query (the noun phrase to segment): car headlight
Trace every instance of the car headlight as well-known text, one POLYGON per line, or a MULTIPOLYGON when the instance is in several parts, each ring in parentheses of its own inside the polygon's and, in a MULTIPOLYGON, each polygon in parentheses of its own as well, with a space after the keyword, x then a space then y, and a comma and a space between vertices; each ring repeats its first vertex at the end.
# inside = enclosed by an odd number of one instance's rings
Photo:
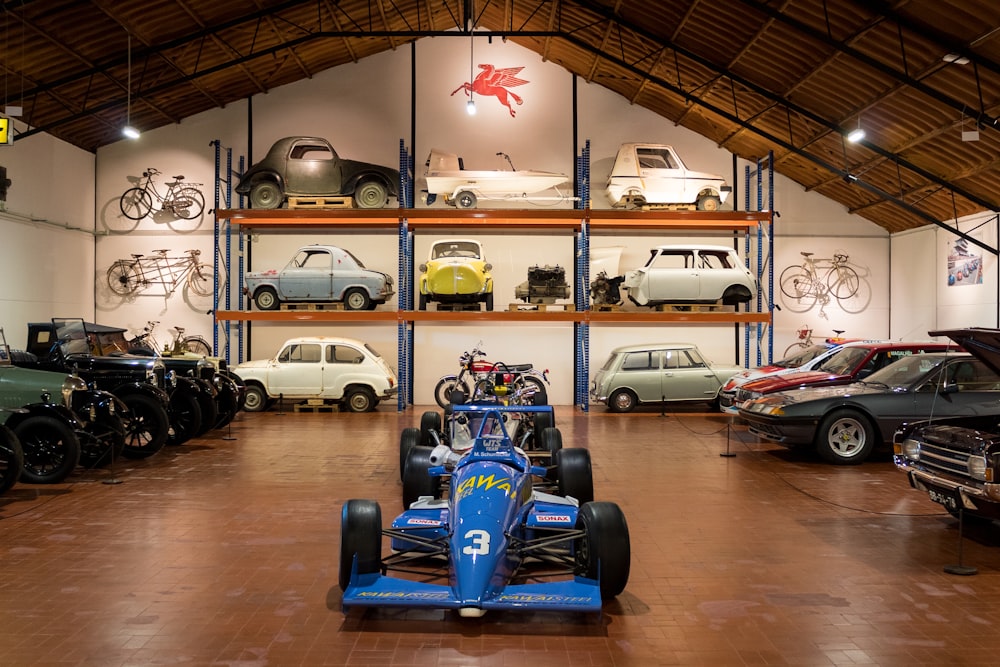
POLYGON ((907 459, 915 462, 920 460, 921 454, 921 442, 911 438, 907 438, 902 442, 900 454, 907 459))
POLYGON ((492 271, 493 266, 489 263, 486 263, 484 266, 484 270, 488 272, 492 271))
POLYGON ((974 479, 981 481, 992 481, 993 476, 987 460, 984 456, 970 456, 967 462, 967 467, 969 475, 974 479))
POLYGON ((175 370, 171 370, 165 373, 165 379, 167 386, 172 387, 176 387, 177 383, 177 375, 175 370))
POLYGON ((72 399, 74 391, 87 391, 86 382, 77 376, 67 376, 64 380, 61 387, 61 393, 64 407, 72 409, 72 399))
POLYGON ((418 267, 418 270, 422 273, 426 273, 427 271, 427 266, 425 263, 421 263, 418 267))

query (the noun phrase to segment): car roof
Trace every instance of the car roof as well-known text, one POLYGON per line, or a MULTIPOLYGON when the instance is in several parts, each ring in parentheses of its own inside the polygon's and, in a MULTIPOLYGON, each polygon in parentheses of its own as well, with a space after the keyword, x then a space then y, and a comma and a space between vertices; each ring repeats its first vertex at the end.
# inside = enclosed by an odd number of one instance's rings
POLYGON ((623 353, 649 350, 660 349, 689 349, 693 348, 697 349, 697 345, 690 343, 659 343, 657 344, 637 344, 622 346, 613 349, 611 353, 623 353))
POLYGON ((448 243, 463 242, 474 243, 481 246, 481 242, 479 240, 466 238, 448 238, 446 239, 440 239, 433 241, 432 245, 435 245, 443 243, 448 243))
POLYGON ((304 336, 287 339, 282 345, 282 348, 291 344, 314 343, 348 344, 359 347, 365 347, 366 345, 363 341, 356 339, 346 337, 330 336, 304 336))
POLYGON ((690 244, 668 244, 655 246, 654 249, 661 250, 665 249, 674 250, 708 250, 728 252, 731 251, 735 251, 735 249, 731 247, 721 245, 709 244, 692 243, 690 244))

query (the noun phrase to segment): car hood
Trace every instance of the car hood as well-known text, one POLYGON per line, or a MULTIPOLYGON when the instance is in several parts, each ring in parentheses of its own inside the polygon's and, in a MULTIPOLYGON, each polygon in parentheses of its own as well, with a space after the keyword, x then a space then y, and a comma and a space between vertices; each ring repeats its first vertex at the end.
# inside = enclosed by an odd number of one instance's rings
POLYGON ((973 327, 969 328, 931 331, 927 333, 933 337, 939 337, 946 336, 980 360, 996 373, 1000 374, 1000 329, 993 329, 973 327))
POLYGON ((233 367, 231 370, 237 373, 241 370, 267 368, 272 360, 270 359, 264 359, 260 360, 254 360, 243 362, 233 367))
POLYGON ((761 378, 743 385, 743 389, 754 392, 769 393, 791 389, 801 386, 844 384, 851 381, 850 376, 838 375, 815 371, 801 371, 790 373, 784 373, 761 378))
POLYGON ((725 386, 729 388, 745 384, 746 383, 763 377, 772 375, 784 370, 791 370, 780 366, 768 365, 751 369, 747 369, 735 374, 727 381, 725 386))
POLYGON ((816 386, 782 391, 772 394, 769 398, 771 403, 792 404, 865 395, 891 393, 894 389, 881 384, 867 384, 863 382, 851 382, 853 383, 830 386, 816 386))

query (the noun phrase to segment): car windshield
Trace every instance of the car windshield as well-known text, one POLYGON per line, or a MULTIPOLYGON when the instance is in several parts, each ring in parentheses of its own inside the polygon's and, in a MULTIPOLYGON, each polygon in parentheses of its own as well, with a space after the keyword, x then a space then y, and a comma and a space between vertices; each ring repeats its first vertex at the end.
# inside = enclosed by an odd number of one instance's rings
POLYGON ((852 373, 868 356, 870 351, 868 348, 855 347, 846 347, 839 350, 818 366, 815 370, 836 375, 847 375, 852 373))
POLYGON ((896 360, 863 380, 867 383, 874 383, 883 384, 889 387, 909 387, 940 367, 947 358, 942 356, 912 355, 896 360))
POLYGON ((471 258, 475 259, 479 257, 479 245, 473 242, 463 241, 451 241, 434 244, 431 259, 458 257, 471 258))
POLYGON ((773 365, 785 368, 798 368, 811 360, 831 349, 826 345, 814 345, 801 350, 794 354, 773 363, 773 365))

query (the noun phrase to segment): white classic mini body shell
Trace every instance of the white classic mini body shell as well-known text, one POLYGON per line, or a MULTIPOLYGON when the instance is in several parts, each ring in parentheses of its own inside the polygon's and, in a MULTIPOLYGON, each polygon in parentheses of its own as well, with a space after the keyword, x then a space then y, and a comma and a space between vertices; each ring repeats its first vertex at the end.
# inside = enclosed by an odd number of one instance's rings
POLYGON ((606 187, 606 194, 612 206, 684 204, 695 205, 704 210, 713 210, 726 201, 732 189, 721 176, 688 169, 672 147, 664 144, 642 143, 624 143, 620 147, 606 187))

